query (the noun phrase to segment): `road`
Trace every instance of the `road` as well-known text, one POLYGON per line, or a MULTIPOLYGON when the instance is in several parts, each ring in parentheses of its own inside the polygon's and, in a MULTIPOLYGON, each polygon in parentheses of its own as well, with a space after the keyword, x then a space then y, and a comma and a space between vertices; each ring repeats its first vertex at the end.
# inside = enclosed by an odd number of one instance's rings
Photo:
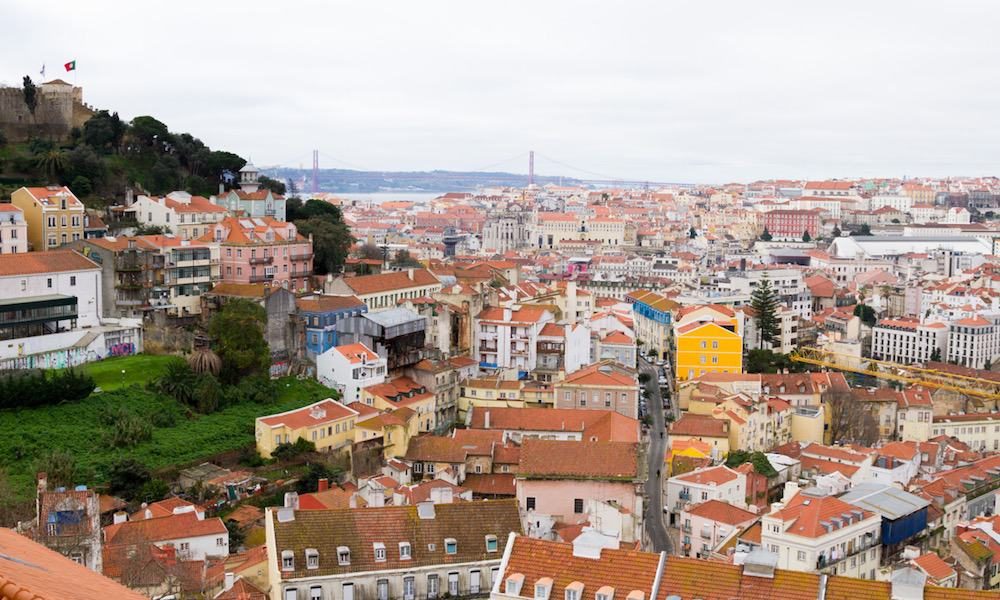
MULTIPOLYGON (((663 487, 661 478, 666 444, 664 411, 658 381, 660 374, 657 366, 640 357, 639 366, 641 371, 648 374, 649 378, 645 386, 648 398, 647 406, 652 417, 652 426, 650 430, 650 441, 648 451, 648 475, 646 483, 647 515, 645 521, 648 535, 651 541, 654 551, 665 551, 671 556, 674 551, 672 540, 667 531, 663 519, 663 487)), ((671 409, 675 411, 674 402, 671 409)))

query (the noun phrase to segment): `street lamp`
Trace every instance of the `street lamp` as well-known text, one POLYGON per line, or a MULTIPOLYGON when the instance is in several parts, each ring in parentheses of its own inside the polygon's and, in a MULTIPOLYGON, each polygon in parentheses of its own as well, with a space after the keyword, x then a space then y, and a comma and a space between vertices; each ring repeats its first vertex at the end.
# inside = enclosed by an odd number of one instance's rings
POLYGON ((125 369, 122 369, 121 372, 122 379, 121 380, 122 387, 124 387, 125 383, 125 373, 126 373, 125 369))

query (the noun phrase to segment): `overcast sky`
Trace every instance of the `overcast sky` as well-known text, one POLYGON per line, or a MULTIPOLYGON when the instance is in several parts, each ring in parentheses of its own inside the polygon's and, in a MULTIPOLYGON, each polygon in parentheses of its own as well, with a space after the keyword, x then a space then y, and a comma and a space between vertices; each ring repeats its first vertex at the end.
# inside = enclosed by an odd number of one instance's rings
POLYGON ((350 2, 283 0, 67 1, 1 0, 0 81, 18 86, 24 73, 35 77, 44 62, 47 78, 61 77, 84 87, 85 101, 128 118, 149 113, 176 131, 192 133, 214 148, 231 150, 261 165, 311 166, 311 149, 322 152, 321 166, 395 170, 494 168, 525 173, 528 149, 535 149, 537 173, 587 176, 586 171, 611 177, 687 182, 716 182, 773 177, 920 176, 997 174, 1000 161, 1000 2, 866 0, 846 2, 649 1, 643 2, 357 0, 350 2), (76 59, 79 71, 65 74, 62 63, 76 59))

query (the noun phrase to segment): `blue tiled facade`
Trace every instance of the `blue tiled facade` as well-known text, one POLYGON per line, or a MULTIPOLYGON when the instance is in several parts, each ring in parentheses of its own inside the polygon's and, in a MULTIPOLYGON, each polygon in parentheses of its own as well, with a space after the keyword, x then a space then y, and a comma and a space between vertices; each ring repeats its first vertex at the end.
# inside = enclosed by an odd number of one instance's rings
POLYGON ((336 330, 336 324, 341 320, 353 316, 358 316, 367 312, 367 306, 362 304, 344 309, 331 310, 323 312, 305 311, 299 311, 305 326, 305 345, 307 354, 311 359, 338 345, 338 334, 336 330))
POLYGON ((670 312, 658 310, 643 302, 639 301, 632 302, 633 311, 637 314, 649 319, 666 325, 670 325, 672 321, 672 316, 670 312))

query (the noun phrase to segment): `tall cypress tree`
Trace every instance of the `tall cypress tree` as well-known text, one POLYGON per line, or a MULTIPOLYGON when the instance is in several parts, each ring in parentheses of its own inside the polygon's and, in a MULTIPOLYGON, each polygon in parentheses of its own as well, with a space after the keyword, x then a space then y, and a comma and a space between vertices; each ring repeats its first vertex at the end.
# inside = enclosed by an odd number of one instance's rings
POLYGON ((777 315, 778 305, 777 293, 772 286, 766 272, 761 279, 759 284, 753 292, 751 298, 751 306, 757 314, 757 329, 761 346, 770 349, 772 342, 780 333, 780 326, 777 315))

